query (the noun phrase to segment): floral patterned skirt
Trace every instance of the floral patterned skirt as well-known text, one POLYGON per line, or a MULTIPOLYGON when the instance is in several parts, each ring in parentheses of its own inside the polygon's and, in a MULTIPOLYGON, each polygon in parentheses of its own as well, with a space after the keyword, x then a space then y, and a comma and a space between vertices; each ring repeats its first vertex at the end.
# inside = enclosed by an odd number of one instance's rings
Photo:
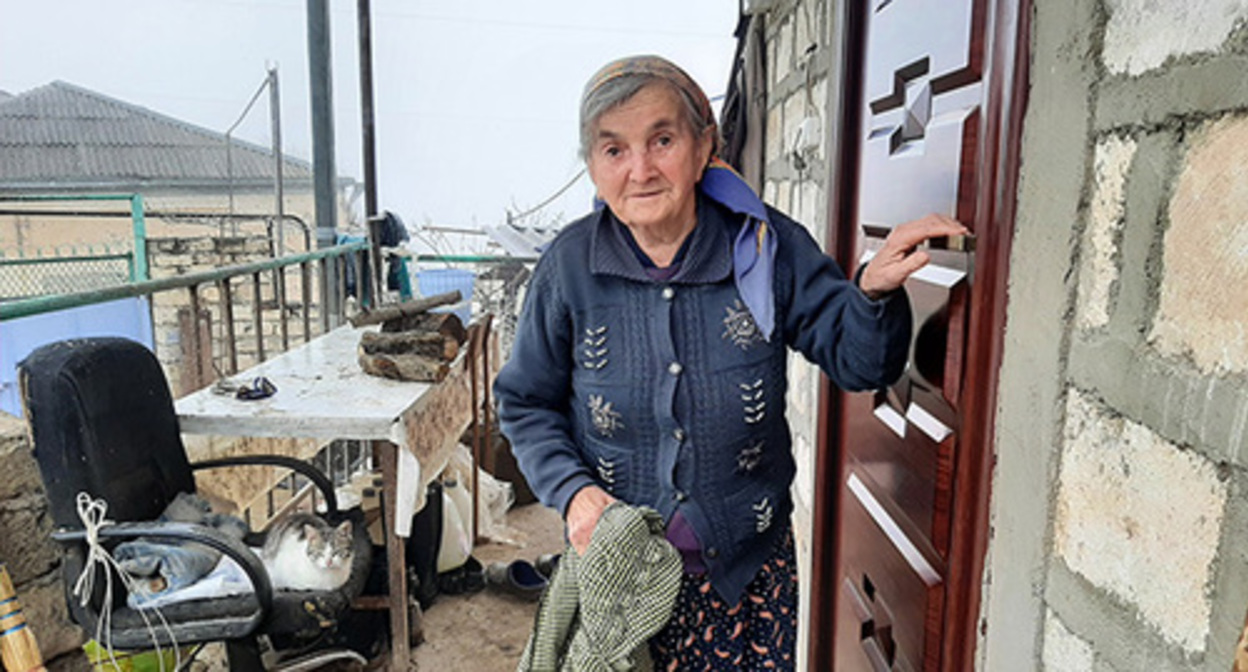
POLYGON ((668 672, 706 670, 793 670, 796 666, 798 580, 793 538, 791 528, 783 534, 773 554, 748 586, 740 602, 729 605, 712 588, 708 575, 685 574, 671 618, 666 626, 650 640, 650 650, 655 670, 668 672))

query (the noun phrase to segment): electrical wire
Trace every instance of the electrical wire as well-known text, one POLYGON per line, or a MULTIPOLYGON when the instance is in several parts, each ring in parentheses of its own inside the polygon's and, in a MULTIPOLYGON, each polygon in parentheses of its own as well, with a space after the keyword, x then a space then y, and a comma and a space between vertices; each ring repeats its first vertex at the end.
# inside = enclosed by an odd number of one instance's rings
POLYGON ((523 212, 511 215, 509 219, 513 221, 525 218, 539 211, 554 201, 565 193, 582 177, 587 174, 587 168, 583 167, 569 181, 549 197, 536 205, 523 212))

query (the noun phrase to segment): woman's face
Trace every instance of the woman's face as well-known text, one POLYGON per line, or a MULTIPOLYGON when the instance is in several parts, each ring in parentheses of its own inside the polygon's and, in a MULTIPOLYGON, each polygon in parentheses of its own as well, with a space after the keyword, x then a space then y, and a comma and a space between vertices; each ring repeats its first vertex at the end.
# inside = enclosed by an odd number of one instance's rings
POLYGON ((683 105, 678 93, 665 85, 651 84, 644 87, 624 103, 604 113, 599 117, 587 159, 588 170, 600 196, 620 220, 630 227, 661 231, 682 229, 693 222, 696 215, 696 186, 710 157, 711 143, 709 133, 697 138, 686 121, 683 105))

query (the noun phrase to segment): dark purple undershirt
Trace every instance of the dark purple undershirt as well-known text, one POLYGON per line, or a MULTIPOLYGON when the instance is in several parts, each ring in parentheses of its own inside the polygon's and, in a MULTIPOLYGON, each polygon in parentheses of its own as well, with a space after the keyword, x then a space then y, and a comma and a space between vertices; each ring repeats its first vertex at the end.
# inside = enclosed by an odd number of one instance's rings
MULTIPOLYGON (((702 556, 702 546, 693 528, 678 508, 668 523, 666 529, 666 538, 682 555, 685 572, 689 574, 705 574, 707 569, 702 556)), ((687 236, 672 263, 665 268, 658 268, 639 246, 627 226, 621 226, 624 232, 624 237, 648 276, 653 280, 660 282, 666 282, 675 276, 680 270, 692 236, 687 236)))

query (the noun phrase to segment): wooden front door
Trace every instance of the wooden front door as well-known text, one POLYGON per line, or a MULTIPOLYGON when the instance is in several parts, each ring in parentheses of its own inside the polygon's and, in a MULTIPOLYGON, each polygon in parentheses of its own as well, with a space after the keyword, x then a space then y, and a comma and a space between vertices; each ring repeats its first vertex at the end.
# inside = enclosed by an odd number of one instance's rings
POLYGON ((850 269, 871 257, 892 227, 934 211, 953 216, 971 228, 972 237, 933 243, 930 264, 906 282, 915 324, 906 372, 895 385, 870 393, 840 394, 838 414, 835 528, 836 544, 834 584, 815 587, 835 605, 833 657, 837 670, 969 670, 983 550, 992 404, 1003 314, 996 296, 1005 277, 1004 255, 1012 222, 1012 198, 1004 208, 999 195, 1012 188, 1014 172, 1003 127, 1009 98, 1001 94, 1007 80, 991 80, 990 73, 1013 72, 1013 52, 989 38, 1018 34, 994 24, 1016 16, 1017 0, 866 0, 854 18, 850 77, 859 72, 843 134, 852 140, 838 186, 843 198, 836 241, 850 269))

